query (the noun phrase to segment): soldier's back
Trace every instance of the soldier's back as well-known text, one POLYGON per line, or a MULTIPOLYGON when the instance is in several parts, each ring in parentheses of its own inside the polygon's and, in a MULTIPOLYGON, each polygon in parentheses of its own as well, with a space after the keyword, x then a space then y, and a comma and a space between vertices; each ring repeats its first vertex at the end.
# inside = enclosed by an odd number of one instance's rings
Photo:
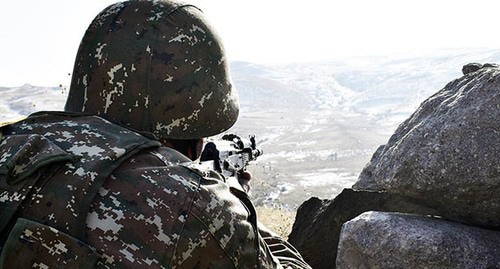
POLYGON ((208 175, 191 168, 188 158, 173 150, 161 146, 158 142, 94 116, 77 116, 65 114, 38 114, 22 122, 2 128, 3 136, 0 145, 0 201, 2 237, 2 253, 1 262, 5 269, 14 264, 17 268, 30 267, 51 268, 51 266, 71 268, 101 267, 106 268, 242 268, 253 267, 266 261, 259 260, 259 242, 255 220, 250 217, 250 210, 216 174, 208 175))

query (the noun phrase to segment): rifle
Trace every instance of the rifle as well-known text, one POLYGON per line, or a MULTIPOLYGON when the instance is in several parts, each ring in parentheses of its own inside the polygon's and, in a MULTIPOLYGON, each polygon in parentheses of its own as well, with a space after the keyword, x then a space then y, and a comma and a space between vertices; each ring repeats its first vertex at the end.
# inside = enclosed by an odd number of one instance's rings
POLYGON ((249 163, 250 162, 256 160, 258 156, 262 155, 263 151, 256 146, 255 136, 251 135, 248 139, 244 139, 234 134, 227 134, 222 136, 221 140, 217 140, 206 143, 201 154, 200 160, 200 164, 213 170, 218 172, 223 175, 230 186, 236 187, 241 190, 248 191, 241 186, 242 184, 239 179, 239 175, 244 172, 249 163))

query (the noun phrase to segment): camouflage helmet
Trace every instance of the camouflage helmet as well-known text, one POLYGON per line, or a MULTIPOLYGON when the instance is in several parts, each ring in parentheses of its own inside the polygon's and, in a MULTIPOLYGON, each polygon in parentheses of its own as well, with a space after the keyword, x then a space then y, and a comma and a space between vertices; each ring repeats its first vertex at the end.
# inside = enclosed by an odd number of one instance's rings
POLYGON ((66 111, 93 113, 120 124, 141 131, 153 133, 159 138, 190 139, 205 137, 220 133, 231 127, 237 119, 239 110, 236 90, 232 86, 228 66, 220 38, 203 17, 201 11, 194 6, 166 0, 167 1, 129 1, 117 3, 106 8, 92 21, 80 44, 75 63, 69 94, 65 107, 66 111))

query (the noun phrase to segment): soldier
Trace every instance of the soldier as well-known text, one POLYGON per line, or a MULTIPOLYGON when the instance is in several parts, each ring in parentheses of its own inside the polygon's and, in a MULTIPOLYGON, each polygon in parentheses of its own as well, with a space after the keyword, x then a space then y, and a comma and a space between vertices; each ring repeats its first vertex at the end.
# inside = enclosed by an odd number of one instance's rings
POLYGON ((238 115, 238 99, 230 80, 227 62, 219 38, 195 6, 170 1, 127 1, 108 6, 94 19, 85 34, 78 50, 69 94, 64 112, 38 112, 19 122, 3 126, 0 130, 0 268, 290 268, 310 268, 293 247, 257 223, 255 210, 246 193, 228 186, 220 174, 194 168, 191 161, 199 155, 203 138, 223 132, 233 125, 238 115))

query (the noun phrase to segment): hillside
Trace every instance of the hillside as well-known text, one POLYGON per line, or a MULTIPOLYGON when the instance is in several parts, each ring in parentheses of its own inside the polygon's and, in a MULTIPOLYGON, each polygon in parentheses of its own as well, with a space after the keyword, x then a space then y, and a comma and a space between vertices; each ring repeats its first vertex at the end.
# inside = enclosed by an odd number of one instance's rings
MULTIPOLYGON (((445 86, 446 82, 461 76, 460 66, 470 62, 500 62, 500 50, 439 51, 431 54, 401 55, 349 58, 312 63, 267 64, 263 65, 234 61, 231 66, 233 79, 240 95, 241 111, 239 120, 230 131, 243 136, 255 133, 258 143, 265 153, 249 168, 254 175, 252 195, 257 205, 263 205, 295 208, 310 197, 333 198, 344 188, 352 185, 377 147, 385 143, 397 126, 415 110, 422 101, 445 86)), ((27 84, 16 88, 0 87, 0 121, 40 110, 62 110, 67 92, 64 87, 38 87, 27 84)))
POLYGON ((445 86, 447 82, 462 76, 461 67, 469 62, 500 62, 500 50, 470 50, 466 51, 440 51, 430 54, 349 58, 317 63, 303 63, 272 65, 261 65, 239 62, 232 64, 234 82, 239 91, 242 110, 239 120, 232 130, 240 135, 255 134, 265 154, 250 168, 256 179, 253 190, 254 199, 257 204, 297 206, 309 197, 334 198, 343 188, 351 186, 378 146, 385 143, 399 124, 413 113, 420 103, 445 86))

